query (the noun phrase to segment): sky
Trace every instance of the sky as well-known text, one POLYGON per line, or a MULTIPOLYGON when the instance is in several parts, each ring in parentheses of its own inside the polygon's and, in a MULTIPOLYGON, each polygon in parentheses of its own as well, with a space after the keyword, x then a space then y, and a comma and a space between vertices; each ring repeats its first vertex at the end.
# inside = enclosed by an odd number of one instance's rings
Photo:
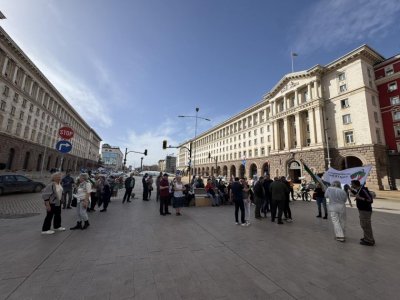
MULTIPOLYGON (((0 0, 0 10, 6 17, 0 24, 64 97, 99 135, 105 143, 125 149, 142 152, 147 148, 148 154, 143 161, 144 165, 155 164, 167 155, 179 153, 177 148, 162 150, 162 141, 167 140, 169 145, 176 146, 195 136, 195 118, 177 118, 178 115, 194 116, 196 107, 200 108, 198 116, 212 120, 198 119, 197 134, 204 132, 258 102, 282 77, 291 72, 291 50, 299 55, 294 60, 294 71, 306 70, 318 64, 325 65, 363 44, 367 44, 387 58, 400 53, 400 21, 400 0, 288 0, 278 1, 256 0, 23 0, 0 0)), ((140 166, 141 154, 129 153, 126 165, 140 166)))

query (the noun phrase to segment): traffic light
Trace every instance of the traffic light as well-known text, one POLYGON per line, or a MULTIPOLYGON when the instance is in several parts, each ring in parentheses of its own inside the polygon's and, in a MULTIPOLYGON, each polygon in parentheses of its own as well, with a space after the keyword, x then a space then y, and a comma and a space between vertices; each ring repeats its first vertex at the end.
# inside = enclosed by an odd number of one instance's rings
POLYGON ((145 149, 144 154, 146 157, 147 155, 147 149, 145 149))
POLYGON ((163 140, 162 148, 165 149, 167 149, 167 140, 163 140))

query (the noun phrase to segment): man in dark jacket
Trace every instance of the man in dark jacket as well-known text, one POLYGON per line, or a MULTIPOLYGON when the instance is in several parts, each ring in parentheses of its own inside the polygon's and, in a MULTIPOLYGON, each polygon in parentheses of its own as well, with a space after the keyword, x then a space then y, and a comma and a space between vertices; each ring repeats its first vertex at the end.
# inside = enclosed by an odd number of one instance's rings
POLYGON ((281 181, 279 177, 275 177, 273 182, 270 184, 271 202, 271 221, 274 222, 275 220, 277 207, 278 209, 278 224, 283 224, 282 219, 282 215, 286 198, 289 196, 289 189, 287 185, 281 181))
POLYGON ((241 225, 245 226, 246 222, 245 221, 245 214, 243 196, 243 187, 241 183, 239 182, 239 178, 235 176, 235 180, 232 184, 230 192, 230 201, 235 203, 235 220, 237 225, 241 225), (239 223, 238 214, 240 208, 241 214, 241 224, 239 223))
POLYGON ((69 169, 66 173, 66 175, 62 178, 61 183, 63 190, 62 197, 63 209, 67 208, 70 209, 71 209, 72 192, 73 192, 74 179, 70 176, 70 171, 69 169), (68 195, 68 199, 67 201, 67 197, 68 195))
POLYGON ((356 180, 351 180, 351 192, 355 197, 356 203, 359 213, 360 224, 364 233, 364 237, 360 239, 360 244, 367 246, 374 246, 375 244, 371 223, 372 209, 372 204, 373 200, 370 194, 367 189, 363 186, 361 186, 360 181, 356 180))
POLYGON ((169 215, 171 214, 168 210, 168 204, 170 195, 169 194, 169 187, 168 174, 164 173, 160 182, 160 215, 165 216, 165 215, 169 215))
POLYGON ((267 213, 270 212, 270 206, 271 198, 271 194, 269 189, 270 185, 273 181, 274 180, 271 180, 269 175, 267 175, 264 177, 263 184, 265 195, 264 204, 262 208, 262 212, 266 218, 267 213))
POLYGON ((258 181, 255 184, 253 189, 254 193, 255 203, 255 218, 257 219, 261 219, 261 209, 265 198, 265 194, 263 186, 263 182, 264 178, 262 177, 260 177, 258 181))
POLYGON ((148 175, 149 174, 145 173, 142 179, 143 191, 143 199, 144 201, 148 201, 148 188, 147 179, 148 175))
POLYGON ((283 175, 281 178, 281 181, 288 187, 289 191, 289 193, 286 198, 284 204, 284 212, 285 220, 288 222, 292 222, 292 216, 290 206, 289 207, 290 201, 290 184, 283 175))
POLYGON ((131 173, 130 175, 131 176, 126 179, 124 184, 125 186, 125 192, 122 203, 126 202, 124 201, 131 202, 131 200, 130 199, 132 191, 135 185, 135 178, 132 176, 135 174, 131 173))

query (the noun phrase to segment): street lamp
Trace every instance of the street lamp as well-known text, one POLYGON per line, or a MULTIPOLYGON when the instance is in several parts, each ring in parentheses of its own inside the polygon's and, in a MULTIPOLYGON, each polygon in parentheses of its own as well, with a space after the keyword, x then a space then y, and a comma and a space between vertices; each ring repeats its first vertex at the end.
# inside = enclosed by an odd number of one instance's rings
POLYGON ((202 117, 199 117, 198 114, 199 109, 200 108, 196 107, 196 112, 195 116, 192 116, 180 115, 177 117, 184 118, 195 118, 195 129, 194 144, 193 161, 193 173, 195 176, 196 168, 195 170, 196 158, 196 147, 197 129, 197 120, 200 119, 208 121, 212 121, 210 119, 202 117))

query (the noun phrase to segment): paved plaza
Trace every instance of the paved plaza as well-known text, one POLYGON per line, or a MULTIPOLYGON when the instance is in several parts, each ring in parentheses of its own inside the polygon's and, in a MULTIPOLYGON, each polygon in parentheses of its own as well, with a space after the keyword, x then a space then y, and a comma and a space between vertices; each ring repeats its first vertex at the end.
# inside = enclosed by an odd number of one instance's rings
MULTIPOLYGON (((113 198, 106 213, 95 212, 90 214, 90 226, 88 230, 59 232, 49 236, 41 236, 40 231, 44 216, 39 194, 22 194, 0 197, 0 268, 0 299, 219 299, 397 299, 400 292, 398 282, 399 270, 400 236, 399 232, 400 218, 397 208, 384 211, 375 211, 373 215, 373 227, 377 245, 373 247, 359 246, 359 238, 363 235, 358 220, 357 208, 347 208, 347 243, 339 243, 334 240, 330 221, 315 218, 316 203, 297 201, 291 203, 294 222, 281 225, 271 223, 269 218, 258 221, 253 220, 250 227, 242 227, 234 224, 233 206, 184 208, 182 216, 160 216, 154 197, 148 203, 136 198, 130 203, 121 204, 123 194, 121 189, 117 198, 113 198), (12 218, 12 209, 16 209, 18 217, 12 218), (28 217, 22 217, 30 213, 41 213, 28 217)), ((75 222, 75 210, 63 210, 63 226, 70 228, 75 222)), ((141 196, 141 189, 139 185, 135 189, 136 197, 141 196)), ((378 198, 376 205, 382 205, 378 198)))

